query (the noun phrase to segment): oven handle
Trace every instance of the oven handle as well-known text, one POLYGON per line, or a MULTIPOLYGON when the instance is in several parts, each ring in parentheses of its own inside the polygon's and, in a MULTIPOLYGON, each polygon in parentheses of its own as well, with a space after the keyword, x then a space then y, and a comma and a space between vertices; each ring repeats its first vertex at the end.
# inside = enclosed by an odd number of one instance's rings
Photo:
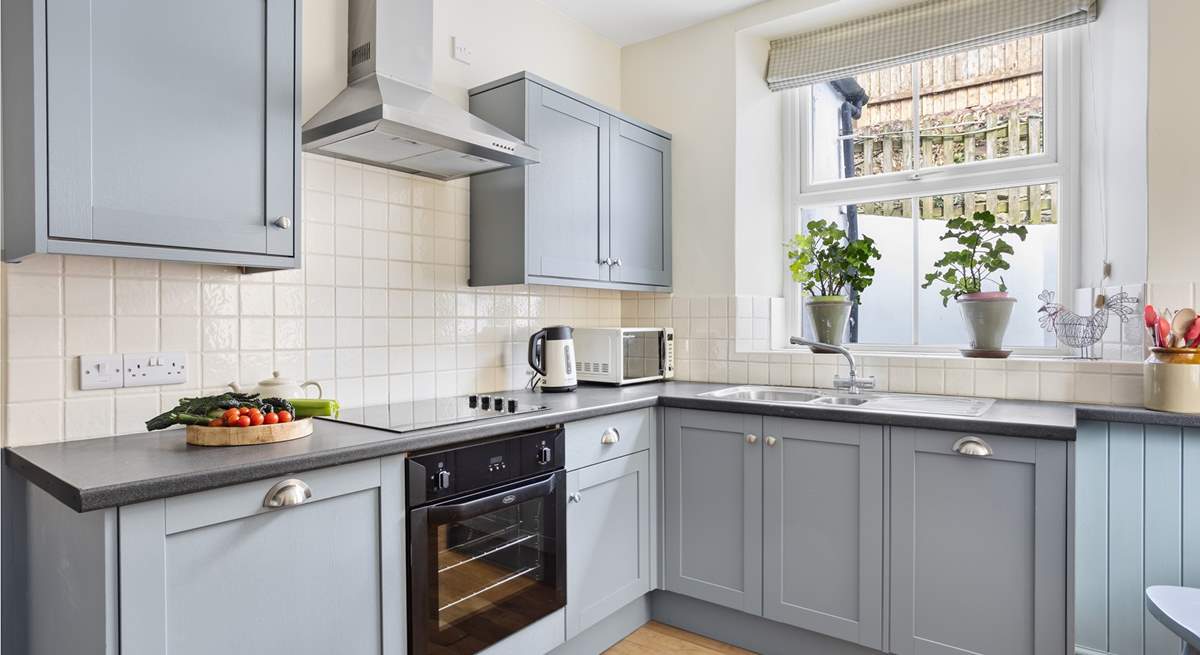
POLYGON ((555 474, 514 489, 510 489, 488 496, 464 503, 435 506, 428 508, 428 521, 433 524, 440 524, 467 519, 493 512, 508 506, 522 503, 534 498, 550 496, 556 491, 555 474))

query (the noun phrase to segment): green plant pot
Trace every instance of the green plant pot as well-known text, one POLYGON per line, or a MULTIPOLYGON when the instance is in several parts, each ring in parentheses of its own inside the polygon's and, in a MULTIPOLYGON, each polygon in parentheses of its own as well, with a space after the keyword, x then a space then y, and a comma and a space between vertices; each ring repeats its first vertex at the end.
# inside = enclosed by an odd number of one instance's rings
MULTIPOLYGON (((812 326, 815 340, 832 345, 840 345, 844 343, 852 303, 844 296, 815 296, 810 298, 806 304, 812 326)), ((826 349, 821 349, 813 347, 814 352, 837 352, 826 349)))

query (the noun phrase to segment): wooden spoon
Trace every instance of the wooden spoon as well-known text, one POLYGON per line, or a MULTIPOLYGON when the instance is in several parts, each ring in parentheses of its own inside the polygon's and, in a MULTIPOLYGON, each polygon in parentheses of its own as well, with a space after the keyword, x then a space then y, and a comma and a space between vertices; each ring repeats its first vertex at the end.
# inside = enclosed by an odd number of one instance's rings
POLYGON ((1173 342, 1177 343, 1179 347, 1187 347, 1188 341, 1186 337, 1197 317, 1196 313, 1193 309, 1185 308, 1177 311, 1174 315, 1171 322, 1171 329, 1173 337, 1173 342))

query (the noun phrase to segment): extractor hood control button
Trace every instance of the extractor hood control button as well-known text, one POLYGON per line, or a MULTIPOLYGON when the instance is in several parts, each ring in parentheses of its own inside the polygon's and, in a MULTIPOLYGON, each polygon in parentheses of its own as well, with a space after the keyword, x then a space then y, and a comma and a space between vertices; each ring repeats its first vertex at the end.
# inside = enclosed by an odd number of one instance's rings
POLYGON ((515 399, 509 399, 507 403, 507 408, 509 413, 516 413, 518 410, 518 401, 515 399))

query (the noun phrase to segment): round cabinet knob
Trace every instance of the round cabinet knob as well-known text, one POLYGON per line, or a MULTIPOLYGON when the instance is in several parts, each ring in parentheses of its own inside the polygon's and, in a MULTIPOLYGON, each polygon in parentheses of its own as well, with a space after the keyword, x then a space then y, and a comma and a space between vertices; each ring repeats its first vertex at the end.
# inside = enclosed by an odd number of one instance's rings
POLYGON ((622 259, 620 258, 615 258, 617 259, 613 260, 611 265, 617 267, 621 267, 622 265, 622 259))
POLYGON ((777 443, 777 439, 773 436, 767 436, 765 440, 767 445, 770 447, 774 447, 777 443))
POLYGON ((601 444, 610 445, 618 443, 620 439, 619 431, 615 428, 609 428, 601 435, 601 444))
POLYGON ((757 443, 758 439, 757 435, 751 434, 746 434, 745 439, 747 444, 753 445, 757 443))
POLYGON ((263 508, 282 508, 302 504, 312 497, 312 492, 309 486, 300 479, 286 479, 275 484, 268 491, 263 502, 263 508))
POLYGON ((292 219, 287 216, 281 216, 272 221, 275 226, 285 230, 292 228, 292 219))
POLYGON ((569 494, 568 498, 568 502, 573 503, 578 503, 582 501, 582 496, 579 492, 569 494))

